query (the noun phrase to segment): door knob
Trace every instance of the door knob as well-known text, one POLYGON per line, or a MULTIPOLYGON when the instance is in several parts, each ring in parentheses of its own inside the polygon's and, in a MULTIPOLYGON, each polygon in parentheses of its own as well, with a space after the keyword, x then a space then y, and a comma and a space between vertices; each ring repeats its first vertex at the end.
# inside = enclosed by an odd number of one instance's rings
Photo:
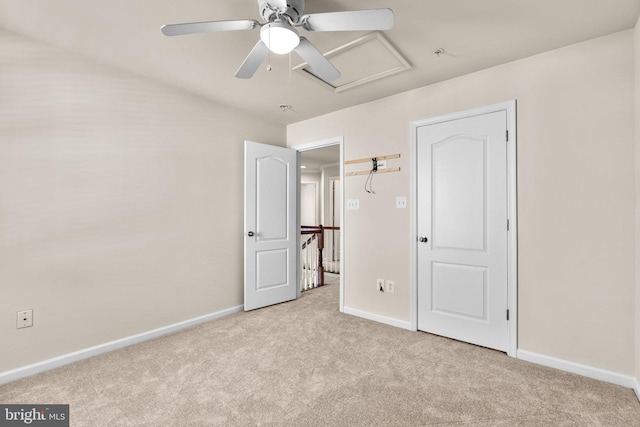
POLYGON ((250 237, 253 237, 255 235, 253 231, 250 231, 246 234, 250 237))
POLYGON ((419 237, 419 242, 424 243, 428 242, 428 238, 424 236, 420 236, 422 237, 419 237))

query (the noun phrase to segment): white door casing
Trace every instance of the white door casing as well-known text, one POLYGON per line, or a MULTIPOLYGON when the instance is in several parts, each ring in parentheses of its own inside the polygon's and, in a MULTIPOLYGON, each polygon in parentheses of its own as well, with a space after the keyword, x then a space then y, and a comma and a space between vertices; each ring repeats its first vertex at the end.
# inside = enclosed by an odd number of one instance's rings
MULTIPOLYGON (((341 207, 341 182, 340 177, 330 177, 329 182, 328 213, 326 216, 328 219, 327 223, 331 226, 337 227, 341 227, 340 217, 341 207)), ((331 253, 327 255, 333 262, 337 261, 338 266, 335 267, 339 271, 339 266, 341 258, 341 247, 339 243, 340 240, 341 230, 333 230, 330 234, 330 245, 331 253)))
POLYGON ((244 300, 244 307, 246 311, 295 299, 299 296, 299 277, 298 260, 299 256, 298 191, 299 178, 298 159, 298 152, 291 149, 245 141, 245 211, 244 300))
POLYGON ((509 113, 515 111, 515 103, 509 103, 510 111, 502 104, 424 121, 412 123, 414 154, 414 196, 416 200, 413 224, 416 240, 412 255, 415 271, 414 276, 417 329, 504 351, 515 354, 515 310, 506 313, 513 305, 515 278, 509 270, 515 263, 515 249, 507 227, 507 220, 515 211, 515 204, 510 200, 512 159, 507 140, 507 132, 513 119, 509 113))

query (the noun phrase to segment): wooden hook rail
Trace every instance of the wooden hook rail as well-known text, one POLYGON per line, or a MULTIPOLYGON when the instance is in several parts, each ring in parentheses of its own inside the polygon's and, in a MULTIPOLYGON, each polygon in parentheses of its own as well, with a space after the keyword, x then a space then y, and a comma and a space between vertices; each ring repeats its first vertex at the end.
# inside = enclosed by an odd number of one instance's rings
POLYGON ((345 161, 345 164, 348 165, 352 164, 361 163, 371 162, 374 157, 378 160, 386 160, 391 159, 400 158, 400 154, 392 154, 394 155, 390 155, 371 157, 345 161))
MULTIPOLYGON (((374 158, 377 161, 393 159, 400 158, 400 154, 394 154, 390 155, 380 156, 345 161, 345 165, 372 162, 374 158)), ((381 173, 397 172, 400 171, 400 167, 395 167, 391 168, 378 168, 374 173, 378 174, 381 173)), ((372 172, 372 170, 361 171, 348 172, 344 175, 349 176, 366 175, 372 172)))
MULTIPOLYGON (((400 167, 396 167, 394 168, 381 168, 376 171, 375 174, 385 173, 392 172, 396 172, 400 171, 400 167)), ((366 175, 372 172, 370 171, 358 171, 354 172, 348 172, 344 175, 349 176, 366 175)))

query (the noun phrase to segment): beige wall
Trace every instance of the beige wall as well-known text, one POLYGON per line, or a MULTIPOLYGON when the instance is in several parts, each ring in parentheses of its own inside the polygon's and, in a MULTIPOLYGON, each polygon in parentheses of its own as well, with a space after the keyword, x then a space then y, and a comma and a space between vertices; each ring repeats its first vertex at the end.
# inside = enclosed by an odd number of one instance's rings
POLYGON ((0 372, 242 304, 243 142, 244 138, 282 145, 286 130, 202 99, 5 32, 0 32, 0 344, 0 372), (35 327, 16 330, 16 311, 34 308, 35 327))
POLYGON ((634 203, 633 30, 603 37, 302 122, 288 126, 288 146, 344 135, 345 159, 400 153, 402 157, 388 166, 400 166, 402 171, 374 177, 375 196, 364 193, 364 177, 346 177, 345 199, 360 198, 360 211, 345 211, 345 306, 403 321, 410 322, 410 209, 403 210, 393 207, 396 195, 410 196, 410 121, 513 99, 518 101, 519 348, 529 351, 626 374, 634 374, 634 236, 634 203), (395 280, 396 294, 380 294, 374 287, 376 277, 395 280))

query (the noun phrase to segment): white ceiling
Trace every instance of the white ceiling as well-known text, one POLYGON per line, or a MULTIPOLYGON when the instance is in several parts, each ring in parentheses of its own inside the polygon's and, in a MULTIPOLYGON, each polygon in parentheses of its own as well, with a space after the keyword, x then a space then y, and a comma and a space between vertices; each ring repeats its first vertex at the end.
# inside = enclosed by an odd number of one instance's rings
MULTIPOLYGON (((354 105, 434 83, 549 50, 633 27, 640 13, 640 0, 307 0, 305 13, 325 12, 388 7, 395 12, 395 27, 383 34, 412 66, 411 70, 336 94, 298 72, 288 73, 289 58, 272 55, 272 71, 267 72, 265 63, 251 80, 235 79, 234 73, 258 39, 259 30, 203 34, 167 38, 160 33, 160 25, 171 23, 216 20, 249 19, 261 20, 256 0, 110 0, 106 1, 72 0, 0 0, 0 28, 90 57, 112 65, 183 89, 221 103, 239 108, 276 122, 288 124, 354 105), (447 52, 439 58, 431 53, 437 48, 444 48, 447 52), (279 104, 292 104, 292 110, 281 111, 279 104)), ((366 34, 361 32, 307 33, 303 34, 324 53, 366 34)), ((292 66, 303 62, 293 53, 292 66)), ((354 66, 367 66, 354 61, 354 66)))

